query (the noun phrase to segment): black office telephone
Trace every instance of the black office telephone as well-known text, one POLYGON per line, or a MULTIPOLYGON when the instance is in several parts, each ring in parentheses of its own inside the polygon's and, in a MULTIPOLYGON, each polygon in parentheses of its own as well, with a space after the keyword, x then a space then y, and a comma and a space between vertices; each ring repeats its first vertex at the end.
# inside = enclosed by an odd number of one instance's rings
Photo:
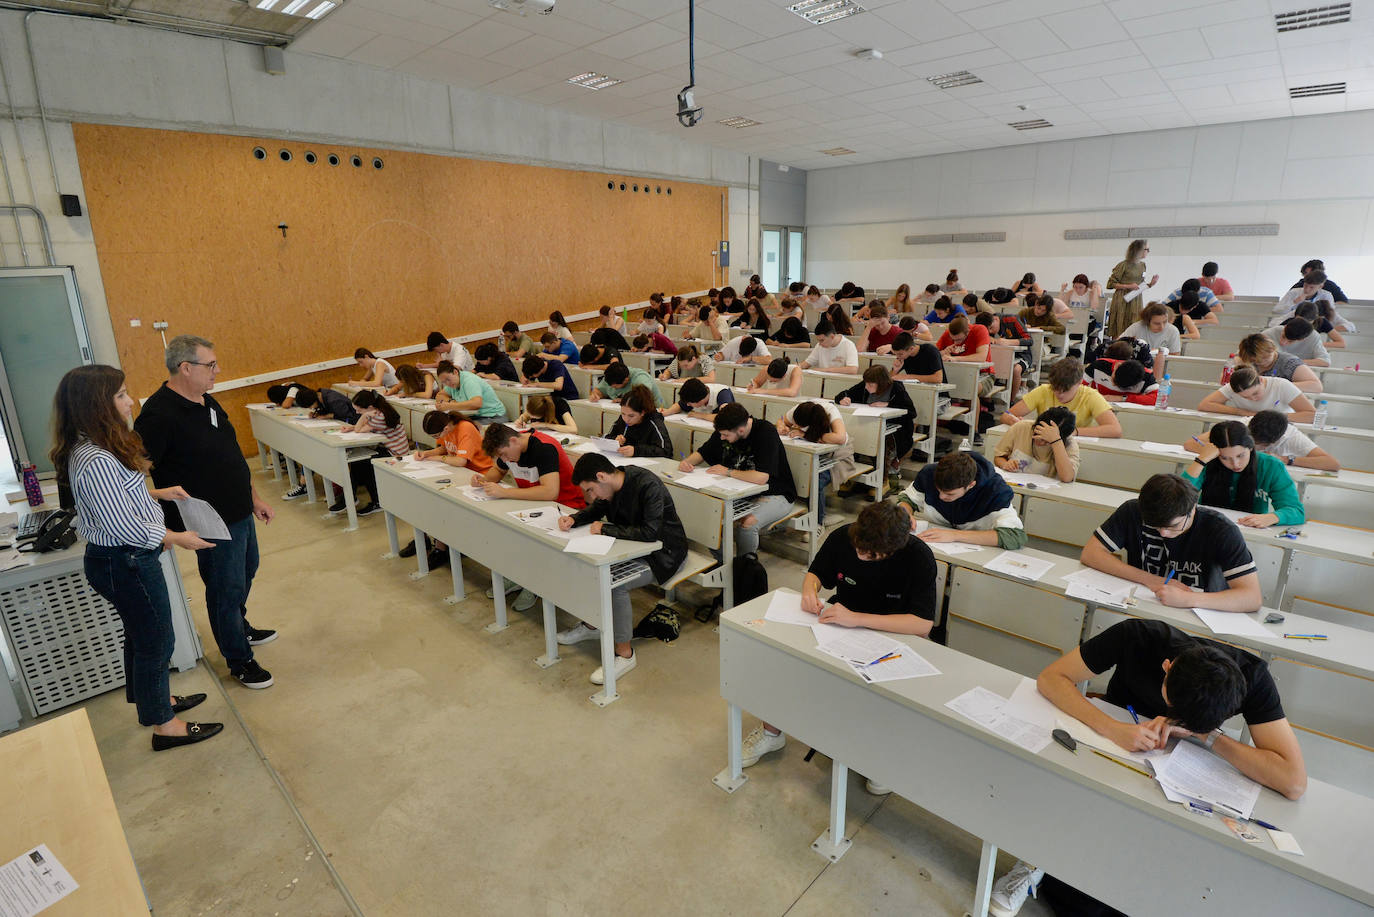
POLYGON ((32 537, 27 539, 21 536, 16 547, 22 553, 46 553, 52 551, 64 550, 70 547, 76 542, 78 537, 74 528, 75 510, 66 509, 54 512, 42 525, 32 537))

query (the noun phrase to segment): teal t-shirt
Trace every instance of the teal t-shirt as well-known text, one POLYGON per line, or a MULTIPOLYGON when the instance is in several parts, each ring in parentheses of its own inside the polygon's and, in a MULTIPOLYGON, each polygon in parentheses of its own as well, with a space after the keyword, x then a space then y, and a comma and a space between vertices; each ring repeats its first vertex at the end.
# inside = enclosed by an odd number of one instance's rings
MULTIPOLYGON (((1261 514, 1272 512, 1277 516, 1277 525, 1300 525, 1305 522, 1305 511, 1295 486, 1283 462, 1270 454, 1256 451, 1254 457, 1258 464, 1256 470, 1256 489, 1252 507, 1248 508, 1250 513, 1261 514)), ((1232 474, 1228 494, 1229 508, 1245 512, 1247 508, 1235 506, 1238 475, 1232 474)), ((1190 476, 1185 470, 1182 476, 1200 490, 1208 472, 1205 466, 1197 477, 1190 476)))
POLYGON ((467 401, 479 396, 482 398, 482 406, 474 415, 479 418, 499 417, 505 415, 505 407, 490 385, 483 379, 471 372, 461 371, 459 387, 444 386, 444 390, 456 401, 467 401))

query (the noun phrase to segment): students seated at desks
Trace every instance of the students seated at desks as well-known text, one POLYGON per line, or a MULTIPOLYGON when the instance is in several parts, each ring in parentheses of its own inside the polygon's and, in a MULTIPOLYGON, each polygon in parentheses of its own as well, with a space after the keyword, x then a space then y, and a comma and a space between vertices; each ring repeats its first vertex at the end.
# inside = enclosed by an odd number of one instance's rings
POLYGON ((781 321, 778 329, 768 337, 768 343, 786 346, 808 345, 812 342, 800 316, 789 316, 781 321))
POLYGON ((807 290, 807 283, 800 281, 794 281, 788 284, 787 295, 800 303, 805 298, 807 290))
POLYGON ((1310 321, 1294 316, 1285 320, 1282 324, 1265 329, 1262 334, 1273 342, 1283 351, 1296 357, 1307 366, 1330 367, 1330 355, 1310 321))
MULTIPOLYGON (((374 457, 404 457, 410 450, 410 445, 398 412, 375 390, 363 390, 354 395, 352 401, 358 411, 358 421, 343 428, 343 432, 375 433, 384 437, 385 442, 375 447, 374 453, 358 460, 349 460, 350 484, 355 491, 360 485, 365 488, 370 498, 370 503, 355 510, 360 517, 380 510, 375 474, 370 459, 374 457)), ((346 512, 346 505, 341 490, 335 486, 335 502, 328 507, 328 512, 335 515, 346 512)))
POLYGON ((1171 322, 1174 328, 1179 331, 1182 340, 1201 340, 1201 333, 1193 317, 1203 308, 1196 298, 1196 294, 1191 291, 1185 291, 1180 299, 1174 303, 1166 306, 1171 310, 1171 322))
POLYGON ((862 304, 867 298, 864 288, 849 281, 845 281, 835 295, 833 300, 837 303, 845 303, 843 302, 862 304))
POLYGON ((1272 376, 1291 381, 1300 391, 1318 393, 1323 392, 1323 383, 1319 376, 1297 356, 1281 349, 1273 338, 1256 332, 1243 338, 1238 346, 1237 357, 1241 363, 1254 367, 1262 376, 1272 376))
POLYGON ((654 352, 675 356, 678 350, 677 346, 672 340, 662 333, 655 332, 650 334, 638 334, 631 343, 631 352, 644 353, 654 352))
POLYGON ((982 299, 975 293, 970 292, 963 295, 960 301, 964 313, 971 316, 984 312, 994 312, 999 311, 993 304, 982 299))
POLYGON ((1079 431, 1085 435, 1107 438, 1118 438, 1122 436, 1121 426, 1106 399, 1097 391, 1084 383, 1083 365, 1077 358, 1066 357, 1051 365, 1046 373, 1047 382, 1033 389, 1001 416, 1000 423, 1011 425, 1031 412, 1042 413, 1052 407, 1063 405, 1073 412, 1079 431))
POLYGON ((1325 336, 1324 343, 1330 348, 1346 348, 1345 338, 1336 328, 1334 321, 1335 314, 1330 302, 1309 302, 1298 303, 1291 318, 1284 319, 1279 323, 1282 327, 1295 319, 1302 319, 1311 323, 1317 336, 1325 336))
MULTIPOLYGON (((305 391, 314 391, 309 385, 295 381, 275 384, 268 387, 265 394, 268 401, 282 408, 291 408, 296 406, 309 407, 298 400, 305 391)), ((340 394, 340 398, 347 402, 347 397, 340 394)))
POLYGON ((892 295, 883 303, 889 314, 895 316, 902 313, 915 312, 915 306, 911 298, 910 284, 903 283, 898 286, 892 295))
POLYGON ((830 321, 839 335, 853 335, 854 331, 851 317, 844 304, 836 302, 827 309, 821 319, 830 321))
POLYGON ((1087 384, 1100 393, 1110 403, 1124 402, 1135 404, 1156 405, 1159 387, 1154 375, 1150 374, 1138 360, 1112 355, 1131 352, 1131 345, 1125 341, 1118 341, 1109 346, 1102 356, 1093 361, 1087 376, 1087 384))
MULTIPOLYGON (((1283 461, 1285 465, 1334 472, 1338 472, 1341 468, 1339 461, 1319 447, 1300 430, 1290 424, 1286 416, 1278 411, 1266 410, 1257 413, 1249 420, 1248 428, 1257 448, 1283 461)), ((1191 441, 1184 446, 1191 451, 1197 451, 1195 441, 1191 441)))
MULTIPOLYGON (((1132 337, 1147 343, 1152 350, 1159 351, 1167 349, 1169 353, 1177 354, 1181 352, 1183 339, 1185 334, 1171 321, 1176 314, 1172 308, 1153 301, 1141 309, 1139 320, 1127 326, 1119 337, 1132 337)), ((1194 327, 1191 339, 1198 339, 1200 336, 1194 327)))
POLYGON ((474 374, 485 380, 498 380, 508 382, 519 382, 519 374, 510 356, 495 344, 488 342, 478 345, 474 352, 476 366, 474 374))
POLYGON ((436 395, 436 409, 446 412, 459 412, 475 419, 480 423, 505 422, 507 418, 505 407, 487 381, 472 373, 457 370, 451 362, 441 360, 436 371, 440 387, 436 395))
POLYGON ((537 356, 541 359, 563 363, 570 365, 579 365, 579 349, 571 338, 563 338, 552 332, 545 332, 540 339, 542 350, 537 356))
POLYGON ((605 371, 589 393, 588 400, 595 402, 603 398, 619 401, 636 386, 645 386, 654 396, 656 404, 665 405, 664 396, 651 374, 644 370, 636 367, 632 368, 621 362, 615 362, 606 367, 605 371))
POLYGON ((431 373, 419 370, 416 366, 409 364, 404 364, 396 368, 397 384, 389 387, 382 393, 386 396, 398 396, 429 399, 434 397, 437 386, 437 382, 431 373))
POLYGON ((1250 365, 1241 365, 1232 374, 1230 380, 1216 391, 1204 396, 1197 410, 1204 412, 1248 416, 1263 410, 1272 409, 1288 415, 1289 421, 1295 423, 1309 423, 1314 419, 1315 409, 1312 404, 1293 382, 1274 376, 1262 376, 1250 365))
MULTIPOLYGON (((590 533, 635 541, 660 542, 662 546, 643 559, 649 568, 638 576, 615 586, 610 597, 616 658, 614 674, 617 680, 636 667, 637 661, 631 643, 633 632, 633 610, 630 594, 633 589, 667 581, 679 569, 687 555, 687 538, 673 501, 665 485, 649 470, 632 466, 618 469, 605 455, 590 453, 580 457, 572 473, 572 480, 579 487, 587 507, 573 515, 560 517, 559 526, 563 532, 590 523, 590 533)), ((571 628, 559 632, 556 637, 559 645, 571 645, 599 638, 598 628, 580 622, 571 628)), ((595 684, 604 684, 604 668, 598 667, 589 678, 595 684)))
POLYGON ((581 397, 575 382, 565 365, 556 361, 545 361, 536 356, 526 356, 520 369, 523 375, 523 384, 533 387, 547 388, 569 400, 576 400, 581 397))
POLYGON ((803 402, 787 410, 775 425, 780 436, 791 439, 803 439, 808 442, 832 444, 840 447, 831 453, 832 467, 819 472, 818 485, 821 496, 818 500, 817 523, 823 524, 825 511, 824 493, 834 480, 837 489, 845 484, 857 471, 854 452, 841 414, 833 402, 816 400, 803 402))
MULTIPOLYGON (((329 387, 318 391, 303 383, 293 381, 269 386, 265 395, 269 401, 283 408, 301 407, 311 409, 311 417, 330 417, 348 424, 356 423, 358 419, 357 409, 347 396, 329 387)), ((283 500, 290 501, 306 496, 308 489, 303 481, 282 495, 283 500)), ((305 474, 311 473, 298 463, 294 463, 305 474)), ((291 463, 291 459, 283 457, 283 461, 291 463)))
POLYGON ((673 324, 680 325, 689 325, 694 320, 702 304, 699 298, 684 301, 682 297, 676 295, 673 299, 673 324))
MULTIPOLYGON (((1201 275, 1198 279, 1202 288, 1209 289, 1220 301, 1229 301, 1234 300, 1234 293, 1231 283, 1218 275, 1219 268, 1216 262, 1209 261, 1203 265, 1201 275)), ((1214 306, 1213 309, 1220 311, 1219 307, 1214 306)))
POLYGON ((783 322, 790 318, 796 318, 799 322, 804 319, 804 311, 799 301, 796 298, 788 297, 781 300, 779 310, 775 313, 775 317, 779 322, 783 322))
POLYGON ((933 305, 931 310, 923 319, 929 325, 946 324, 953 320, 957 315, 967 314, 963 305, 955 305, 948 296, 941 296, 933 305))
POLYGON ((941 291, 952 296, 958 295, 962 296, 966 291, 959 278, 957 269, 951 269, 948 273, 944 284, 939 287, 941 291))
MULTIPOLYGON (((989 363, 990 337, 987 328, 974 323, 965 315, 957 315, 949 322, 936 345, 944 361, 989 363)), ((997 383, 989 366, 980 372, 977 393, 979 398, 988 398, 997 383)))
POLYGON ((1256 565, 1237 526, 1213 509, 1198 506, 1198 491, 1182 477, 1172 474, 1155 474, 1141 488, 1138 499, 1128 500, 1115 510, 1083 547, 1079 560, 1087 566, 1153 589, 1156 602, 1173 607, 1202 607, 1223 611, 1252 612, 1263 604, 1256 565), (1126 556, 1124 562, 1115 555, 1123 550, 1126 556))
POLYGON ((987 329, 990 339, 1008 343, 1016 348, 1011 368, 1010 391, 1013 402, 1020 395, 1022 375, 1030 368, 1030 360, 1029 347, 1030 337, 1016 316, 1001 316, 991 313, 980 312, 974 316, 974 324, 987 329))
POLYGON ((620 361, 620 350, 610 344, 594 342, 590 342, 579 351, 579 365, 585 368, 595 368, 607 366, 614 362, 620 361))
POLYGON ((929 542, 958 542, 1016 550, 1026 546, 1028 539, 1023 523, 1013 505, 1015 494, 986 457, 976 452, 956 451, 921 469, 913 483, 898 496, 898 505, 908 514, 910 527, 921 540, 929 542))
POLYGON ((1062 317, 1056 314, 1056 305, 1063 305, 1047 294, 1026 297, 1026 306, 1017 313, 1018 318, 1026 327, 1042 328, 1051 333, 1064 335, 1066 328, 1062 322, 1066 319, 1072 320, 1072 314, 1062 317))
POLYGON ((827 295, 822 293, 818 287, 814 285, 810 285, 807 289, 804 307, 808 305, 819 310, 826 310, 834 301, 827 295))
POLYGON ((884 354, 891 352, 893 342, 902 332, 900 328, 891 323, 889 311, 886 305, 878 303, 870 307, 869 322, 856 349, 862 352, 884 354))
POLYGON ((816 344, 801 365, 802 370, 813 369, 836 373, 858 374, 859 368, 858 350, 854 342, 842 336, 828 319, 822 319, 815 328, 816 344))
POLYGON ((892 377, 897 380, 913 379, 920 382, 939 384, 945 382, 942 356, 939 349, 932 343, 918 341, 908 332, 904 332, 894 339, 891 352, 894 359, 892 370, 892 377))
MULTIPOLYGON (((804 576, 801 592, 801 608, 823 623, 922 637, 929 636, 938 607, 935 586, 938 568, 931 548, 911 536, 907 517, 889 502, 867 503, 852 523, 839 527, 828 535, 804 576), (835 590, 828 602, 820 597, 821 590, 835 590)), ((763 755, 783 749, 787 741, 778 729, 765 722, 750 732, 743 740, 741 766, 755 765, 763 755)), ((891 790, 869 781, 866 788, 875 795, 884 795, 891 790)))
POLYGON ((516 421, 516 425, 549 432, 575 434, 579 432, 577 425, 567 401, 559 394, 532 396, 526 400, 524 409, 516 421))
POLYGON ((1010 472, 1044 475, 1068 484, 1075 479, 1080 463, 1079 447, 1075 436, 1076 422, 1073 412, 1061 405, 1044 411, 1034 420, 1019 420, 1003 435, 995 450, 994 462, 997 467, 1010 472))
POLYGON ((663 334, 664 328, 657 306, 652 304, 642 312, 641 320, 635 330, 638 335, 663 334))
POLYGON ((557 310, 550 313, 548 320, 547 331, 552 334, 558 339, 565 340, 570 342, 574 340, 573 333, 561 311, 557 310))
POLYGON ((1201 287, 1200 281, 1194 277, 1186 281, 1166 298, 1165 304, 1173 307, 1179 314, 1188 316, 1195 325, 1206 324, 1219 325, 1219 318, 1213 314, 1214 308, 1221 306, 1211 291, 1201 287))
POLYGON ((764 311, 763 307, 757 299, 748 299, 744 313, 740 313, 736 319, 730 322, 730 326, 755 331, 761 331, 765 337, 770 330, 771 324, 768 314, 764 311))
POLYGON ((685 344, 676 351, 676 359, 659 374, 660 380, 699 378, 705 382, 715 382, 715 368, 714 361, 700 350, 696 344, 685 344))
POLYGON ((705 463, 709 473, 767 486, 767 490, 755 498, 750 513, 735 523, 735 556, 757 552, 762 531, 790 514, 797 495, 790 468, 781 439, 776 429, 765 420, 753 418, 741 404, 731 403, 721 406, 713 421, 714 433, 695 451, 680 463, 680 471, 690 472, 698 465, 705 463))
POLYGON ((930 306, 942 295, 939 284, 928 284, 921 293, 917 294, 913 299, 913 306, 930 306))
POLYGON ((1182 473, 1184 479, 1200 490, 1200 504, 1250 513, 1237 520, 1240 525, 1256 528, 1266 528, 1275 525, 1297 526, 1306 521, 1305 511, 1297 491, 1281 459, 1257 449, 1246 425, 1237 420, 1214 424, 1205 440, 1195 436, 1188 443, 1198 455, 1182 473))
POLYGON ((630 350, 630 345, 618 330, 607 327, 601 327, 591 332, 590 342, 596 344, 614 348, 618 351, 630 350))
POLYGON ((737 314, 744 310, 744 302, 740 300, 734 288, 728 286, 721 289, 719 295, 717 302, 722 313, 737 314))
POLYGON ((713 421, 716 413, 721 406, 736 402, 733 393, 728 386, 707 382, 699 378, 689 378, 678 388, 678 400, 662 411, 664 417, 679 414, 687 415, 713 421))
POLYGON ((1044 291, 1033 272, 1026 272, 1020 280, 1016 281, 1011 289, 1014 296, 1019 298, 1030 296, 1039 297, 1044 291))
POLYGON ((539 353, 542 348, 536 344, 529 336, 523 333, 516 322, 508 321, 503 324, 501 334, 505 352, 515 359, 521 358, 525 355, 533 355, 539 353))
POLYGON ((878 299, 873 299, 864 304, 858 309, 853 312, 851 317, 855 321, 866 321, 870 318, 872 309, 877 306, 884 305, 883 301, 878 299))
MULTIPOLYGON (((493 460, 482 450, 482 434, 477 425, 459 413, 447 413, 430 410, 422 419, 422 430, 435 439, 436 445, 433 449, 418 449, 414 454, 418 461, 436 461, 454 467, 466 468, 481 475, 492 468, 493 460)), ((447 565, 449 561, 446 545, 431 538, 427 540, 427 552, 428 568, 433 569, 447 565)), ((398 557, 409 558, 416 554, 416 542, 412 540, 398 551, 398 557)))
POLYGON ((364 371, 363 379, 351 380, 351 384, 363 387, 387 388, 396 384, 397 380, 394 368, 387 360, 378 358, 369 349, 360 347, 355 351, 354 360, 364 371))
POLYGON ((448 360, 461 370, 470 371, 474 368, 474 361, 472 355, 463 345, 458 338, 447 338, 442 332, 432 331, 427 334, 426 347, 436 355, 435 363, 418 364, 419 370, 432 371, 436 369, 438 362, 448 360))
MULTIPOLYGON (((1186 634, 1164 622, 1132 619, 1115 624, 1047 666, 1036 679, 1039 692, 1055 706, 1122 747, 1136 752, 1163 749, 1172 737, 1193 738, 1248 777, 1294 800, 1303 796, 1308 781, 1300 745, 1283 709, 1279 691, 1265 661, 1241 648, 1186 634), (1119 721, 1092 704, 1077 686, 1114 668, 1104 698, 1108 703, 1137 712, 1140 723, 1119 721), (1250 732, 1250 743, 1233 740, 1221 730, 1222 723, 1239 714, 1250 732)), ((1015 915, 1029 895, 1035 894, 1057 914, 1125 917, 1120 912, 1069 887, 1022 860, 994 884, 989 911, 1001 917, 1015 915)))
POLYGON ((607 328, 623 335, 625 328, 625 324, 622 316, 613 311, 609 305, 603 305, 598 309, 599 323, 598 328, 607 328))
POLYGON ((718 306, 701 306, 697 315, 697 321, 687 333, 690 338, 698 340, 725 340, 728 332, 728 319, 723 311, 718 306))
POLYGON ((838 405, 862 404, 899 409, 906 412, 896 420, 896 429, 886 434, 887 448, 885 473, 889 476, 897 474, 902 461, 911 450, 914 442, 914 424, 916 409, 904 385, 895 381, 885 366, 873 364, 864 371, 861 382, 841 393, 835 400, 838 405))
POLYGON ((683 316, 687 313, 688 305, 682 296, 674 295, 660 311, 661 318, 665 324, 680 324, 683 320, 683 316))
POLYGON ((934 338, 931 329, 917 314, 902 314, 895 322, 900 332, 905 332, 910 334, 918 340, 933 342, 934 338))
POLYGON ((797 397, 803 380, 803 371, 799 365, 792 364, 785 358, 778 358, 773 360, 756 375, 750 382, 747 389, 750 393, 760 392, 790 397, 797 397))
POLYGON ((673 456, 673 445, 652 393, 644 386, 635 386, 621 401, 620 416, 615 422, 607 437, 617 441, 620 446, 619 453, 624 456, 653 457, 669 458, 673 456))
POLYGON ((1281 296, 1272 310, 1272 315, 1277 318, 1290 314, 1298 303, 1309 301, 1325 301, 1334 304, 1335 300, 1332 292, 1325 289, 1327 278, 1324 270, 1314 269, 1306 272, 1300 282, 1281 296))
POLYGON ((765 364, 771 360, 772 356, 766 344, 754 335, 741 335, 727 341, 720 351, 714 356, 717 362, 749 364, 765 364))
POLYGON ((757 300, 762 310, 767 311, 773 311, 777 309, 778 304, 776 296, 765 288, 758 275, 753 275, 743 294, 744 300, 757 300))
POLYGON ((1071 282, 1062 285, 1059 298, 1072 309, 1086 309, 1095 310, 1101 305, 1102 287, 1097 281, 1090 281, 1086 274, 1076 274, 1071 282))

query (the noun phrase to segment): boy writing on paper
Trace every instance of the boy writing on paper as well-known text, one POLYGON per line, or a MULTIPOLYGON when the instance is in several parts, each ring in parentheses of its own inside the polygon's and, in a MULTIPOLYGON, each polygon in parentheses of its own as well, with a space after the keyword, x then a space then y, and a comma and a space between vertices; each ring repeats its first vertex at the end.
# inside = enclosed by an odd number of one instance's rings
MULTIPOLYGON (((1295 800, 1304 794, 1307 781, 1303 754, 1283 710, 1278 689, 1265 661, 1242 649, 1186 634, 1164 622, 1131 619, 1112 626, 1050 664, 1038 677, 1037 688, 1054 705, 1129 751, 1162 750, 1172 737, 1194 738, 1251 779, 1295 800), (1139 724, 1118 720, 1087 701, 1077 685, 1113 669, 1104 700, 1121 708, 1131 708, 1140 716, 1139 724), (1253 745, 1231 739, 1221 731, 1221 724, 1239 713, 1247 724, 1253 745)), ((994 885, 989 912, 1007 917, 1014 914, 1045 877, 1044 871, 1020 861, 994 885)), ((1050 878, 1043 889, 1051 907, 1064 898, 1087 899, 1085 895, 1050 878)), ((1101 904, 1101 915, 1120 913, 1101 904)))
POLYGON ((910 528, 917 532, 917 537, 926 542, 957 542, 1015 550, 1023 547, 1029 542, 1023 523, 1012 504, 1015 494, 986 457, 975 452, 954 452, 921 469, 912 485, 899 495, 897 505, 908 514, 910 528))
MULTIPOLYGON (((930 634, 938 605, 935 592, 936 564, 931 548, 911 536, 907 516, 890 502, 868 503, 853 522, 830 533, 803 578, 801 610, 817 615, 818 622, 923 637, 930 634), (836 590, 829 603, 818 596, 821 589, 836 590)), ((765 754, 784 748, 786 740, 782 732, 765 722, 744 738, 741 765, 752 766, 765 754)), ((868 791, 880 796, 891 791, 887 788, 868 781, 868 791)))

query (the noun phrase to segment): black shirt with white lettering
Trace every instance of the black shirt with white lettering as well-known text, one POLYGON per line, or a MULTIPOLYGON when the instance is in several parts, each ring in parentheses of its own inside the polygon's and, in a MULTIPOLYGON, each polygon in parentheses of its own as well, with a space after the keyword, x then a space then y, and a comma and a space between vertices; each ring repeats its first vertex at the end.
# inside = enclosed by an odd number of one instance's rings
POLYGON ((916 353, 904 358, 902 372, 909 375, 931 375, 938 372, 943 372, 943 365, 942 356, 936 345, 926 342, 920 342, 916 353))
POLYGON ((925 543, 913 537, 899 550, 880 560, 861 560, 849 539, 851 524, 838 528, 828 536, 807 571, 820 580, 823 588, 836 590, 833 600, 856 612, 872 614, 912 614, 927 620, 934 620, 936 609, 935 585, 937 572, 933 552, 925 543))
MULTIPOLYGON (((196 403, 175 392, 164 383, 144 404, 134 426, 152 463, 151 475, 157 488, 181 486, 192 496, 207 501, 229 525, 240 521, 252 513, 252 493, 250 472, 227 414, 210 394, 204 395, 204 403, 196 403)), ((162 501, 167 527, 175 531, 185 530, 174 501, 162 501)))
POLYGON ((793 501, 798 497, 782 441, 775 427, 765 420, 755 417, 748 436, 733 442, 726 442, 717 431, 701 445, 697 451, 708 465, 722 465, 732 470, 753 470, 768 474, 766 495, 779 495, 793 501))
POLYGON ((1223 515, 1205 507, 1196 506, 1196 515, 1190 527, 1176 538, 1165 538, 1142 522, 1137 498, 1122 504, 1093 534, 1109 552, 1126 551, 1126 562, 1131 566, 1159 576, 1166 576, 1170 569, 1175 570, 1177 581, 1186 586, 1199 587, 1205 592, 1219 592, 1227 589, 1230 581, 1257 571, 1253 558, 1237 526, 1223 515))

